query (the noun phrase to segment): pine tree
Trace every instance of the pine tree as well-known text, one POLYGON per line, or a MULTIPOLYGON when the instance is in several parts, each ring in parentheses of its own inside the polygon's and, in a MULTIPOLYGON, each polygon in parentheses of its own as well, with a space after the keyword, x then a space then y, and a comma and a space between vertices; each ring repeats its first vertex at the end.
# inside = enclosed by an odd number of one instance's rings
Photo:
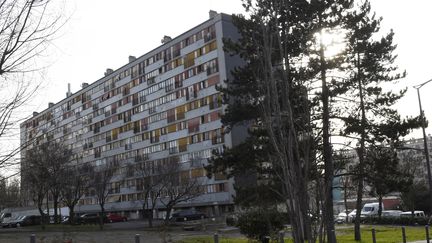
POLYGON ((348 115, 344 120, 345 124, 344 135, 358 137, 357 153, 359 158, 358 173, 357 200, 356 205, 357 213, 355 221, 355 240, 360 240, 360 215, 364 183, 365 165, 365 151, 368 146, 381 144, 395 146, 399 138, 407 134, 410 129, 418 126, 418 119, 409 119, 403 120, 392 106, 405 94, 406 89, 396 92, 383 90, 383 84, 398 80, 404 77, 405 73, 399 73, 397 67, 394 63, 396 57, 393 53, 396 47, 393 43, 394 32, 391 31, 378 39, 382 18, 377 18, 371 11, 370 3, 366 0, 352 12, 346 16, 345 25, 347 32, 347 48, 346 65, 348 72, 347 78, 342 85, 348 90, 345 94, 347 99, 356 101, 348 115))
POLYGON ((410 180, 408 176, 404 174, 400 167, 398 157, 395 148, 376 146, 371 146, 366 150, 365 161, 365 169, 368 173, 365 174, 365 181, 370 187, 371 185, 370 195, 378 198, 379 207, 378 212, 378 217, 381 217, 382 213, 382 198, 389 193, 397 191, 401 188, 400 184, 410 180))
POLYGON ((323 129, 318 133, 322 134, 322 158, 324 165, 324 197, 323 218, 326 229, 327 237, 329 243, 335 243, 336 239, 333 215, 333 187, 334 175, 333 154, 331 140, 331 114, 335 112, 330 109, 331 105, 331 98, 345 91, 335 84, 334 78, 330 78, 330 74, 334 73, 336 69, 339 69, 343 60, 343 52, 339 57, 328 58, 325 54, 326 47, 322 40, 325 33, 336 33, 341 27, 343 23, 343 17, 352 4, 353 0, 312 0, 310 3, 309 13, 311 17, 311 33, 318 37, 312 37, 311 42, 313 46, 308 58, 310 59, 309 65, 311 71, 317 79, 321 81, 321 92, 318 93, 318 98, 321 103, 321 106, 318 111, 319 115, 319 122, 323 129))
MULTIPOLYGON (((238 41, 226 41, 225 49, 231 53, 240 56, 244 61, 245 65, 236 69, 233 73, 233 78, 227 81, 225 86, 222 90, 226 96, 225 102, 228 106, 222 120, 228 129, 233 129, 239 124, 247 124, 250 137, 245 142, 234 147, 215 157, 209 169, 215 172, 229 168, 231 173, 239 180, 245 172, 259 180, 255 183, 247 183, 264 192, 266 188, 272 196, 273 203, 263 199, 265 195, 260 193, 252 194, 253 201, 264 207, 274 206, 276 201, 282 201, 286 204, 293 228, 293 235, 295 242, 305 242, 305 237, 311 240, 312 236, 308 214, 308 200, 307 187, 310 167, 312 158, 311 151, 310 103, 307 98, 305 83, 309 79, 299 64, 309 39, 307 7, 309 3, 305 0, 273 1, 260 0, 253 4, 249 1, 244 1, 244 5, 251 17, 234 16, 233 21, 237 27, 241 36, 238 41)), ((246 195, 245 191, 253 191, 237 184, 238 196, 246 195)))

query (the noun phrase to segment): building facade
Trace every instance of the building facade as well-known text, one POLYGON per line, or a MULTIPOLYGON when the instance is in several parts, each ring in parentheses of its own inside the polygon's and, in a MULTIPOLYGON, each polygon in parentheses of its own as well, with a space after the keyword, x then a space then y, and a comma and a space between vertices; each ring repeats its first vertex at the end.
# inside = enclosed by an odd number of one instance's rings
MULTIPOLYGON (((130 56, 127 64, 116 70, 107 69, 104 77, 90 84, 83 83, 82 89, 72 95, 69 91, 64 100, 54 104, 50 103, 49 108, 39 113, 34 113, 32 118, 21 124, 22 159, 22 169, 25 169, 25 159, 26 151, 49 140, 61 141, 73 150, 74 160, 96 166, 110 164, 122 166, 135 163, 149 163, 155 166, 163 164, 166 160, 175 161, 181 165, 184 174, 192 178, 201 178, 203 189, 203 194, 179 207, 195 207, 205 211, 211 215, 217 215, 232 209, 234 192, 233 181, 219 175, 208 178, 204 166, 214 150, 220 151, 242 140, 244 133, 233 130, 229 133, 225 133, 220 119, 223 112, 222 95, 216 88, 217 85, 224 85, 223 80, 229 78, 230 70, 239 64, 238 58, 227 55, 223 50, 223 38, 236 38, 237 32, 228 15, 211 12, 210 19, 175 38, 165 37, 162 45, 138 58, 130 56)), ((112 181, 106 207, 107 211, 125 212, 131 217, 137 217, 142 206, 142 192, 137 178, 125 176, 122 182, 112 181)), ((77 212, 99 211, 96 199, 90 195, 85 195, 76 208, 77 212)), ((27 197, 26 204, 32 204, 31 200, 27 197)), ((161 210, 163 205, 157 205, 161 210)))

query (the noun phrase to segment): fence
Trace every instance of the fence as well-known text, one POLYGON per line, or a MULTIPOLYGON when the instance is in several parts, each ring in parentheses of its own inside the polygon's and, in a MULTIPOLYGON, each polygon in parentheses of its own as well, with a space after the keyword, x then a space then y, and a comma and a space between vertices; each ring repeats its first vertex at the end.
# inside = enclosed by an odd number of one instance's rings
MULTIPOLYGON (((427 243, 432 243, 430 242, 429 229, 429 225, 426 225, 425 227, 426 239, 425 239, 427 243)), ((403 243, 407 243, 406 237, 405 228, 404 226, 401 227, 402 241, 403 243)), ((371 232, 372 236, 372 243, 376 243, 376 240, 377 236, 375 228, 372 228, 371 232)), ((284 236, 284 232, 280 232, 278 237, 279 243, 285 243, 284 236)), ((36 235, 31 233, 30 238, 30 243, 36 243, 36 235)), ((213 236, 213 239, 214 243, 219 243, 219 236, 216 232, 213 236)), ((136 234, 135 237, 135 243, 140 243, 140 234, 136 234)), ((264 237, 263 242, 270 242, 270 237, 266 236, 268 237, 264 237)))

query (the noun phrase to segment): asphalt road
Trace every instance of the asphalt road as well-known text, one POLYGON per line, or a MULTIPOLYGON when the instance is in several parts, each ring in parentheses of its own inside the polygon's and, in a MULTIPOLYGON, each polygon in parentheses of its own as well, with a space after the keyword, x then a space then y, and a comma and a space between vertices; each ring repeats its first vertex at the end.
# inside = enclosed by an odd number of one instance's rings
MULTIPOLYGON (((73 227, 68 226, 66 231, 61 228, 50 228, 49 231, 42 231, 40 226, 24 227, 7 229, 9 228, 0 229, 0 243, 23 243, 30 242, 30 235, 34 232, 37 243, 71 242, 88 243, 130 243, 135 242, 135 236, 139 233, 140 243, 151 243, 164 242, 163 238, 172 242, 179 240, 186 237, 202 235, 212 235, 220 230, 220 235, 231 237, 241 237, 237 230, 227 230, 225 226, 209 220, 199 221, 193 221, 182 224, 171 226, 164 233, 159 227, 149 228, 146 221, 132 221, 106 224, 103 230, 99 230, 98 226, 94 225, 86 226, 77 226, 75 231, 73 227)), ((155 224, 160 225, 161 221, 156 221, 155 224)))

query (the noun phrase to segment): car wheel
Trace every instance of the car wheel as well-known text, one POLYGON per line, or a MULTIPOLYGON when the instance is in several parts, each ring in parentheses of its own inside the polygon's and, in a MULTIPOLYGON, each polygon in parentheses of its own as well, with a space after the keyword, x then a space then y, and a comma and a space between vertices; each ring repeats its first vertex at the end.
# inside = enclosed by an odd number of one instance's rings
POLYGON ((20 227, 21 226, 19 222, 18 224, 17 222, 16 227, 20 227))
POLYGON ((125 218, 124 217, 123 222, 126 222, 128 220, 125 218))
POLYGON ((109 223, 113 223, 113 219, 112 221, 110 218, 109 223))
POLYGON ((200 218, 203 219, 205 218, 204 215, 201 215, 200 218))

